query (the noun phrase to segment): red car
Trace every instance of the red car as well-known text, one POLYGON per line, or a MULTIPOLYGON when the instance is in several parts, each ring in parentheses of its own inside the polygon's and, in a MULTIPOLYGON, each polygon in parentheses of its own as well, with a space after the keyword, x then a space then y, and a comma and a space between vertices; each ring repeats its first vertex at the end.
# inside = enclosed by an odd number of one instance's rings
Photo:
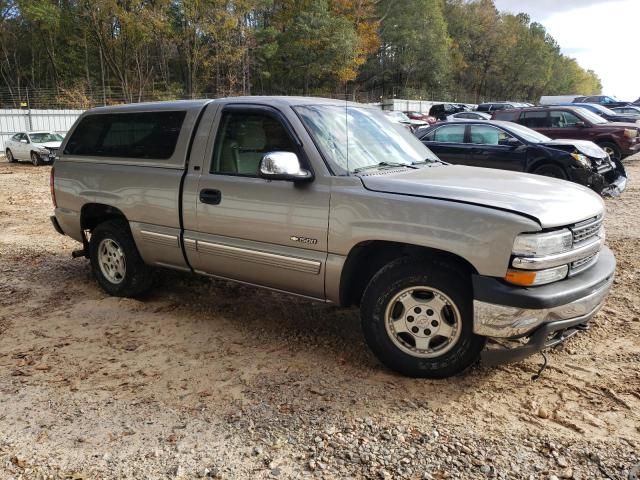
POLYGON ((402 113, 405 113, 410 119, 415 120, 420 120, 426 122, 430 125, 432 125, 436 123, 437 122, 436 118, 425 113, 415 112, 417 111, 406 111, 402 113))
POLYGON ((594 141, 612 157, 622 159, 640 152, 640 123, 616 122, 609 122, 596 114, 583 108, 573 107, 549 106, 551 107, 535 107, 496 111, 493 115, 492 119, 511 121, 524 125, 553 139, 564 138, 594 141))

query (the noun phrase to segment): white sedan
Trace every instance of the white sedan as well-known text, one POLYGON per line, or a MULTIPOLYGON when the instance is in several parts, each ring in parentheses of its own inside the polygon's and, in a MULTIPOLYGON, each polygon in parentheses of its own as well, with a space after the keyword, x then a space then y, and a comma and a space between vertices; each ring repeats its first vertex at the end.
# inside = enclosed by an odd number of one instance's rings
POLYGON ((447 116, 447 121, 452 121, 464 119, 469 120, 490 120, 492 115, 482 112, 468 111, 466 112, 461 112, 450 115, 447 116))
POLYGON ((31 161, 35 166, 39 166, 45 163, 52 163, 56 156, 59 148, 63 140, 63 136, 54 132, 39 131, 41 132, 18 132, 5 142, 5 151, 8 162, 23 161, 31 161))

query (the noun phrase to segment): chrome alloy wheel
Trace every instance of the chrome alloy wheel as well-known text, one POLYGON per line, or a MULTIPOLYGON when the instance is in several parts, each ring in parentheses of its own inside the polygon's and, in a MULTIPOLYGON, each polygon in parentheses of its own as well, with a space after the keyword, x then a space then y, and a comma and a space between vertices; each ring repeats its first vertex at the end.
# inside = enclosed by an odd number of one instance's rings
POLYGON ((98 247, 98 262, 101 272, 108 281, 114 284, 119 284, 124 280, 126 271, 126 264, 123 251, 119 244, 112 239, 108 238, 104 238, 100 243, 98 247))
POLYGON ((409 355, 422 358, 434 358, 440 356, 451 350, 461 336, 461 315, 455 304, 447 295, 436 289, 429 287, 418 286, 405 289, 401 291, 392 298, 385 311, 385 325, 387 333, 394 345, 409 355))

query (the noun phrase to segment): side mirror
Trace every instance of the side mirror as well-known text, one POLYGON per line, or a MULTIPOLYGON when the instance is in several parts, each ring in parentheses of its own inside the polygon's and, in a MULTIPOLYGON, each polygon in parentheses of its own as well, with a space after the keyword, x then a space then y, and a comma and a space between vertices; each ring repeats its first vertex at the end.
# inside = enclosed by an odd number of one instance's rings
POLYGON ((581 121, 575 123, 575 127, 580 128, 585 128, 586 126, 585 122, 581 121))
POLYGON ((30 142, 26 139, 21 139, 20 142, 23 143, 27 144, 30 142))
POLYGON ((259 171, 260 177, 272 180, 282 180, 298 182, 312 180, 313 176, 308 170, 301 168, 300 162, 296 154, 291 152, 278 151, 274 152, 270 152, 264 155, 260 163, 259 171))
POLYGON ((509 137, 504 140, 502 144, 506 146, 508 146, 512 148, 515 148, 522 145, 521 141, 514 137, 509 137))

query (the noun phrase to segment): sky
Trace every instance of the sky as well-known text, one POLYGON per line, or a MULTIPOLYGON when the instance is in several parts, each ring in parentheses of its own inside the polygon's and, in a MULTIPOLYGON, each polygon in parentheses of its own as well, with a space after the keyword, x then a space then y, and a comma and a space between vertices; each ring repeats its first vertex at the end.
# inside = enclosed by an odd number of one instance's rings
MULTIPOLYGON (((523 12, 529 14, 532 20, 541 23, 560 46, 563 53, 576 59, 583 68, 594 70, 602 80, 603 94, 614 96, 622 100, 634 101, 640 96, 640 0, 494 0, 498 10, 514 13, 523 12)), ((579 94, 582 92, 564 92, 568 94, 579 94)))

